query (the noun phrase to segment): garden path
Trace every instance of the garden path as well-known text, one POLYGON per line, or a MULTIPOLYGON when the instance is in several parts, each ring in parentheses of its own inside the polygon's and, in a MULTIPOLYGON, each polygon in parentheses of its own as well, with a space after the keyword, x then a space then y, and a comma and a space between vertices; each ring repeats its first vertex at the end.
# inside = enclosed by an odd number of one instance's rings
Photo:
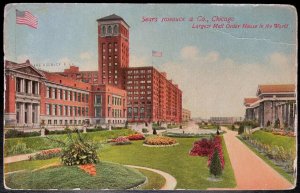
POLYGON ((224 127, 220 127, 227 132, 224 137, 225 142, 232 166, 236 180, 237 186, 235 189, 242 190, 278 190, 291 189, 295 186, 292 184, 266 163, 253 152, 244 144, 236 137, 238 132, 232 131, 224 127))
MULTIPOLYGON (((4 164, 6 164, 20 161, 29 160, 29 156, 32 156, 38 153, 39 153, 43 151, 39 151, 37 152, 26 154, 16 155, 14 156, 4 157, 4 164)), ((56 149, 58 148, 53 148, 56 149)), ((49 150, 51 150, 50 148, 49 150)))
POLYGON ((162 171, 150 168, 138 166, 130 165, 126 165, 124 166, 135 168, 143 169, 151 171, 159 174, 163 176, 166 180, 166 182, 160 190, 174 190, 177 184, 177 180, 174 177, 167 173, 162 171))

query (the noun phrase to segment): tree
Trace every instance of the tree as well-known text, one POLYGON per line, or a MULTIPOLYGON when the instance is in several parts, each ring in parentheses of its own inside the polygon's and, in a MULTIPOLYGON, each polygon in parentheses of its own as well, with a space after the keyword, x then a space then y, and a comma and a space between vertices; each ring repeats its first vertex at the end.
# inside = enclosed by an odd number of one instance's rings
POLYGON ((241 124, 238 130, 238 134, 240 134, 244 133, 244 126, 242 125, 241 124))
POLYGON ((216 177, 222 174, 222 168, 220 159, 219 154, 217 149, 214 149, 214 153, 210 164, 210 173, 216 177))
POLYGON ((235 126, 233 124, 231 127, 232 132, 233 131, 235 130, 235 126))
POLYGON ((157 135, 157 132, 155 128, 153 130, 153 135, 157 135))
POLYGON ((128 129, 128 121, 126 121, 125 124, 125 129, 128 129))

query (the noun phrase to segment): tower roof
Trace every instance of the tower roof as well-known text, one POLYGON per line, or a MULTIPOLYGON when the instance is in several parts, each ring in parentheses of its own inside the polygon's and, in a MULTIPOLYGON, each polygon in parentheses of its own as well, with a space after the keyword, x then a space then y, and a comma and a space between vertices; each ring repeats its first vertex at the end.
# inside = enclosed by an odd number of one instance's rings
POLYGON ((122 20, 129 28, 129 26, 123 18, 115 14, 113 14, 111 15, 97 19, 98 22, 101 21, 117 20, 122 20))

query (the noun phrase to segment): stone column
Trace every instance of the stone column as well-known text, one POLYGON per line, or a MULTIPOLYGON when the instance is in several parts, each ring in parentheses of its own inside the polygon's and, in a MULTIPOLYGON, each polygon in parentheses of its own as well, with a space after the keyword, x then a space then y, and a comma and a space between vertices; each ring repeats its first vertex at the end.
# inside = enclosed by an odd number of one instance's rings
POLYGON ((28 105, 27 120, 28 118, 27 122, 28 124, 32 124, 32 105, 30 102, 28 105))
POLYGON ((22 125, 23 125, 25 121, 24 122, 25 110, 25 104, 24 103, 20 103, 20 119, 19 117, 20 121, 19 123, 22 125))
POLYGON ((32 94, 32 87, 33 81, 29 80, 28 85, 29 83, 28 89, 28 93, 31 94, 32 94))
POLYGON ((25 92, 25 82, 23 78, 21 79, 20 80, 20 84, 21 92, 25 92))
POLYGON ((37 104, 36 111, 35 115, 36 113, 36 121, 39 126, 40 124, 40 106, 41 105, 37 104))

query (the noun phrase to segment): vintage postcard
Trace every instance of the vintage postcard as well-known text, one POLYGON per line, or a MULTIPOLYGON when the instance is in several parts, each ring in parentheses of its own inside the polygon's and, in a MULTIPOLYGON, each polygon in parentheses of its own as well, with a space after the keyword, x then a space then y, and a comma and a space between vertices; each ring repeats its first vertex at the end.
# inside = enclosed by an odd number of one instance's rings
POLYGON ((295 7, 288 5, 155 4, 35 4, 6 4, 4 15, 4 128, 4 185, 5 189, 24 190, 162 190, 286 190, 295 189, 297 176, 297 49, 297 12, 295 7))

